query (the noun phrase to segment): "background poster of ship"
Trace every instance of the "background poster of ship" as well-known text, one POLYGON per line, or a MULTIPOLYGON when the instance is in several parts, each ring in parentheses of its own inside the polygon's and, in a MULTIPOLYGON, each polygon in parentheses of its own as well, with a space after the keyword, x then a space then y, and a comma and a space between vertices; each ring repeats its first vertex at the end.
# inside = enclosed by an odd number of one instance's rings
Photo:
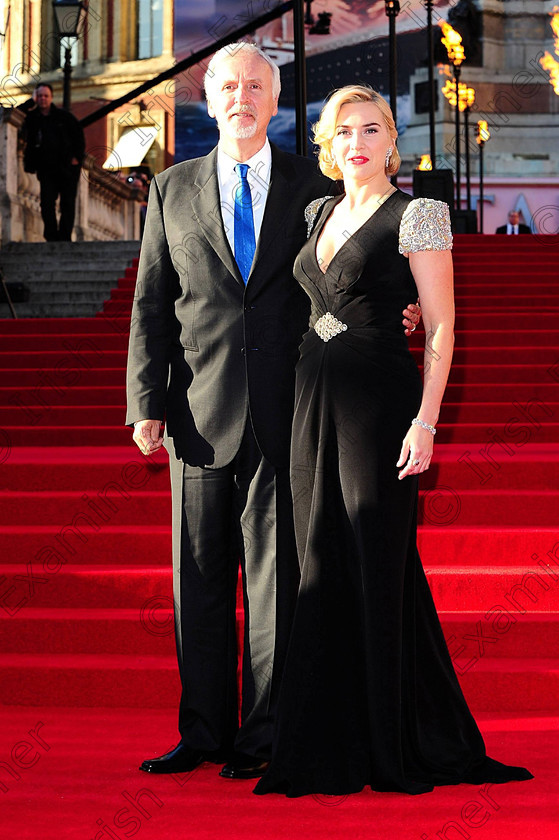
MULTIPOLYGON (((307 14, 312 15, 313 24, 306 27, 307 85, 309 125, 316 120, 325 97, 334 89, 343 85, 358 82, 370 84, 389 99, 388 21, 384 0, 313 0, 305 5, 307 14)), ((281 5, 279 0, 178 0, 175 4, 175 56, 180 60, 281 5)), ((294 71, 292 14, 288 14, 255 30, 252 39, 280 65, 282 82, 279 113, 270 124, 269 137, 284 150, 295 151, 294 71)), ((426 12, 422 0, 402 0, 396 23, 398 64, 398 130, 404 134, 409 117, 409 78, 415 69, 425 64, 427 55, 426 12)), ((188 72, 188 93, 177 96, 176 123, 176 162, 206 154, 217 142, 215 123, 207 116, 202 87, 203 65, 188 72)), ((435 1, 433 20, 445 19, 451 4, 435 1)))

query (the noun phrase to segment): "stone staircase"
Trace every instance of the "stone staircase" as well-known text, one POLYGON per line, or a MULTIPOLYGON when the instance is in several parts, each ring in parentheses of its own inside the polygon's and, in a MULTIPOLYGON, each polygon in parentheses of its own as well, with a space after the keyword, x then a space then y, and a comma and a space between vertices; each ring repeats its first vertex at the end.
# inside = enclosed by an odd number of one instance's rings
MULTIPOLYGON (((127 267, 138 257, 140 245, 139 240, 126 241, 10 243, 0 250, 0 267, 7 283, 21 282, 29 289, 29 301, 14 304, 18 318, 36 318, 93 317, 101 308, 127 267)), ((0 318, 11 318, 8 303, 0 302, 0 318)))

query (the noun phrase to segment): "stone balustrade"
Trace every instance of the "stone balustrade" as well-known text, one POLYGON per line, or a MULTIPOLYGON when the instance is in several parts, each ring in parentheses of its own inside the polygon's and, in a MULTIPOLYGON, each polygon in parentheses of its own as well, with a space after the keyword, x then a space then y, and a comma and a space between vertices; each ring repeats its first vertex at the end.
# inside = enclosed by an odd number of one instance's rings
MULTIPOLYGON (((111 241, 140 239, 140 211, 143 192, 118 179, 116 175, 101 169, 91 156, 86 156, 81 174, 76 203, 76 214, 73 238, 77 241, 111 241)), ((43 226, 40 212, 39 193, 39 183, 36 175, 25 172, 23 168, 23 149, 20 132, 24 119, 24 114, 16 109, 0 108, 0 247, 10 242, 32 242, 43 241, 43 226)))

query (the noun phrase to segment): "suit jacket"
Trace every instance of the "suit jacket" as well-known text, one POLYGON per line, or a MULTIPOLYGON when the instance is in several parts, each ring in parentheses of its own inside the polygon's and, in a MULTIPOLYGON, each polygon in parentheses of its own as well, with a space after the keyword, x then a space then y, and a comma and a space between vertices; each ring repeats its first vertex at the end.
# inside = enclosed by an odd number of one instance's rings
MULTIPOLYGON (((530 234, 531 230, 529 226, 523 224, 519 224, 519 234, 530 234)), ((496 229, 496 234, 507 234, 507 224, 501 226, 496 229)))
POLYGON ((26 143, 24 154, 24 171, 32 173, 53 170, 66 170, 70 168, 72 159, 76 158, 81 165, 85 151, 85 142, 83 129, 75 116, 68 111, 51 104, 48 117, 43 117, 37 106, 28 111, 23 127, 23 133, 26 143))
POLYGON ((310 303, 292 276, 293 261, 307 235, 303 209, 314 198, 336 191, 333 183, 319 174, 314 161, 282 152, 272 145, 271 181, 253 266, 245 287, 223 227, 217 173, 217 149, 205 157, 179 163, 152 179, 132 316, 127 379, 128 401, 127 424, 143 419, 165 419, 166 446, 173 455, 192 465, 222 467, 236 456, 248 418, 264 457, 277 466, 288 462, 294 391, 294 369, 302 334, 308 326, 310 303))

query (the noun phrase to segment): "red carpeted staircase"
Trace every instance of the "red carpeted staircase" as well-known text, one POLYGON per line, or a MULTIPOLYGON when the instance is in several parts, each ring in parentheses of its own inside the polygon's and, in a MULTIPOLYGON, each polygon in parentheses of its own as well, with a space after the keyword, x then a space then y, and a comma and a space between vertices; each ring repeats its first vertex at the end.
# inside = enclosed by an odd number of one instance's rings
MULTIPOLYGON (((0 685, 3 704, 150 707, 177 707, 178 679, 174 654, 170 560, 170 494, 164 453, 149 462, 138 453, 124 424, 124 374, 129 316, 136 268, 128 270, 96 319, 2 321, 0 341, 0 685)), ((556 486, 559 467, 559 292, 556 245, 551 237, 456 236, 455 248, 457 319, 455 360, 436 439, 436 458, 422 486, 420 549, 457 671, 474 712, 537 713, 554 710, 559 700, 559 493, 556 486)), ((418 331, 413 340, 419 360, 421 339, 418 331)))

